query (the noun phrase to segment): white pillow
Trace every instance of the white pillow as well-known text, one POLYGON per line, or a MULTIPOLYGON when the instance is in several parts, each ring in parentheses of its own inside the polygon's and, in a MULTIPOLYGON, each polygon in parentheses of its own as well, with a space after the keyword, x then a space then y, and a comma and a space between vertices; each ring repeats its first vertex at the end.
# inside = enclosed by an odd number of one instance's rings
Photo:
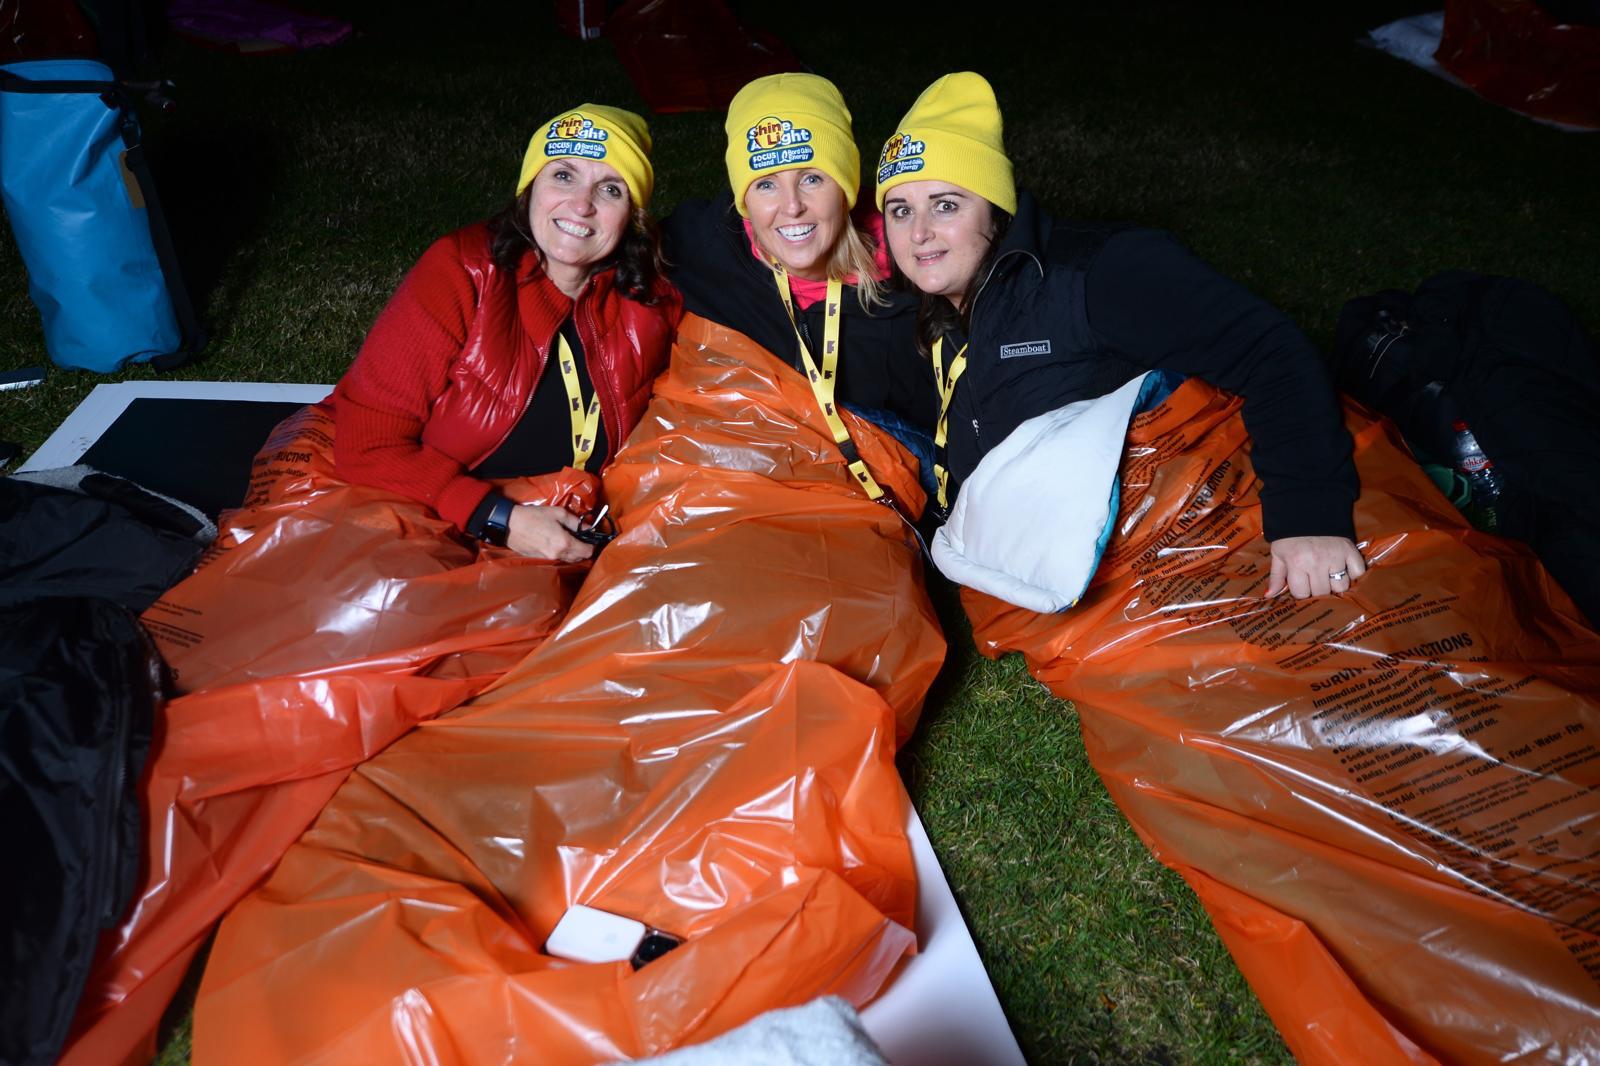
POLYGON ((1128 428, 1147 375, 1138 376, 1111 394, 1067 405, 1022 423, 983 459, 962 486, 947 522, 935 534, 930 551, 938 568, 952 580, 1024 608, 1046 613, 1066 610, 1078 602, 1093 575, 1109 538, 1117 508, 1119 468, 1128 428))

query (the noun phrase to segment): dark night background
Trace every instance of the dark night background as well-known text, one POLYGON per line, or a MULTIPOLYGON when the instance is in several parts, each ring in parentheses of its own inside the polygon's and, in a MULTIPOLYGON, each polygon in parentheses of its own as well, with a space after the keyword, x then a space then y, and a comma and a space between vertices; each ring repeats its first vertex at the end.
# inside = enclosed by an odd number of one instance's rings
MULTIPOLYGON (((995 85, 1018 178, 1061 216, 1130 220, 1171 229, 1205 258, 1286 310, 1326 349, 1344 301, 1383 288, 1409 288, 1447 266, 1526 277, 1558 293, 1593 333, 1600 327, 1599 137, 1547 129, 1356 42, 1369 29, 1428 5, 1146 2, 1030 4, 963 4, 742 4, 741 15, 783 39, 810 68, 836 82, 851 105, 866 164, 922 87, 949 70, 977 69, 995 85)), ((452 0, 446 3, 304 0, 304 6, 353 21, 360 35, 328 51, 246 58, 166 37, 142 69, 177 81, 177 111, 145 116, 146 138, 191 287, 212 336, 203 356, 170 376, 201 380, 334 382, 408 266, 436 236, 490 214, 506 200, 534 124, 585 99, 645 110, 606 40, 583 43, 558 34, 549 4, 452 0)), ((1183 883, 1148 857, 1087 766, 1072 709, 1029 680, 1016 657, 995 664, 977 658, 952 593, 937 591, 952 655, 901 766, 1024 1049, 1037 1062, 1288 1062, 1288 1054, 1183 883)), ((715 195, 725 183, 721 114, 652 115, 659 215, 686 197, 715 195)), ((157 377, 147 366, 105 377, 54 369, 42 387, 0 395, 0 437, 33 450, 97 382, 157 377)), ((0 239, 0 371, 47 362, 20 260, 8 234, 0 239)), ((186 1002, 178 1003, 164 1061, 187 1061, 186 1002)))

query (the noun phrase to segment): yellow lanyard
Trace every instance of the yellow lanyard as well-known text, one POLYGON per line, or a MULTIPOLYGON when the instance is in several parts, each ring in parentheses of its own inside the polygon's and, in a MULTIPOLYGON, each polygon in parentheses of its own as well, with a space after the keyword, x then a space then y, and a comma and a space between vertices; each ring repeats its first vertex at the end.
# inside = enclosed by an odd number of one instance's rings
POLYGON ((842 298, 842 282, 833 278, 827 282, 826 296, 823 362, 819 369, 798 327, 788 275, 783 266, 773 265, 778 290, 794 329, 807 376, 819 407, 832 433, 834 442, 845 452, 849 468, 871 500, 880 500, 885 494, 853 447, 848 430, 836 409, 834 398, 839 347, 839 317, 842 298))
POLYGON ((600 409, 597 388, 591 398, 585 415, 583 406, 582 391, 576 368, 574 355, 565 336, 558 331, 558 361, 568 400, 573 446, 573 468, 583 471, 594 449, 599 422, 600 409))
MULTIPOLYGON (((949 409, 957 382, 967 367, 966 355, 967 345, 963 345, 953 358, 947 378, 942 359, 943 337, 933 343, 931 355, 936 386, 940 399, 940 407, 934 440, 936 457, 945 450, 947 442, 947 426, 949 409)), ((937 503, 942 508, 948 508, 947 490, 948 470, 936 460, 934 468, 937 482, 937 503)))

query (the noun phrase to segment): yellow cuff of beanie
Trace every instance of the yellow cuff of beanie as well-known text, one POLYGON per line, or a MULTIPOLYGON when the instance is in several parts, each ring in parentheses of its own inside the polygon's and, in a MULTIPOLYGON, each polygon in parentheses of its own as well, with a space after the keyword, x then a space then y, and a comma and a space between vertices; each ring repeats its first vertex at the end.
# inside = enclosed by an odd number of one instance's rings
POLYGON ((785 72, 750 81, 730 102, 725 127, 727 138, 725 162, 737 209, 747 218, 744 196, 751 182, 783 171, 810 168, 824 172, 840 185, 851 208, 858 197, 860 178, 860 155, 852 133, 851 115, 835 85, 817 75, 785 72))
POLYGON ((628 186, 633 205, 640 208, 647 207, 653 191, 654 174, 649 158, 652 142, 645 120, 635 113, 602 105, 586 103, 575 109, 563 112, 540 126, 528 145, 516 187, 518 196, 546 164, 562 158, 586 158, 606 163, 616 170, 628 186))
POLYGON ((1017 201, 1012 165, 1003 148, 1003 122, 991 86, 980 74, 959 71, 940 78, 921 94, 885 144, 878 160, 876 202, 881 211, 887 191, 908 181, 937 180, 965 188, 1010 214, 1015 214, 1017 201))

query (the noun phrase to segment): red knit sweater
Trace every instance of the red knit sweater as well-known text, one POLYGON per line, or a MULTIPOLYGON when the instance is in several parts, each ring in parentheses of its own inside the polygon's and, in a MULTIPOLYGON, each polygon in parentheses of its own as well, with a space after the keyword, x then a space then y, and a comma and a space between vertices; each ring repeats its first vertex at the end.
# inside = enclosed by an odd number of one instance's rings
POLYGON ((385 488, 432 506, 443 517, 462 529, 491 485, 466 473, 496 450, 521 417, 544 369, 556 331, 569 316, 575 321, 598 395, 608 438, 618 449, 644 410, 652 380, 666 362, 681 304, 674 289, 661 282, 661 301, 649 307, 627 299, 614 288, 614 271, 596 273, 575 301, 560 292, 529 253, 514 274, 497 268, 489 258, 487 229, 481 224, 451 234, 432 245, 409 273, 369 333, 358 356, 331 397, 336 419, 334 451, 338 472, 351 482, 385 488))

